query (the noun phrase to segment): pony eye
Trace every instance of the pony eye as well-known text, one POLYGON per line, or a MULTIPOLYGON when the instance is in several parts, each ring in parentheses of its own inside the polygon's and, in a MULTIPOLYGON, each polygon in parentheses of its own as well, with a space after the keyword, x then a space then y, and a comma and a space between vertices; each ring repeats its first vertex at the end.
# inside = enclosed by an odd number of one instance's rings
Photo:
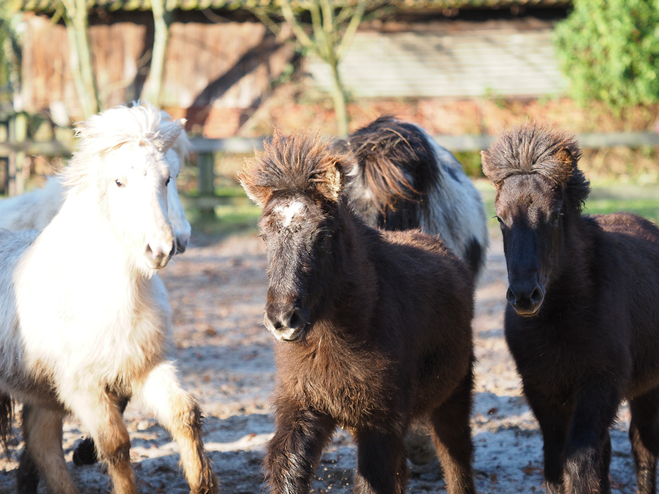
POLYGON ((553 225, 559 224, 558 223, 560 216, 560 212, 556 211, 555 211, 553 212, 552 212, 549 218, 549 222, 553 225))
POLYGON ((115 183, 119 188, 124 187, 124 185, 121 181, 117 179, 116 181, 115 179, 115 183))
POLYGON ((503 223, 502 219, 498 216, 495 215, 494 218, 496 218, 499 223, 501 224, 503 223))
POLYGON ((166 186, 170 183, 171 177, 168 177, 165 183, 165 187, 166 186))

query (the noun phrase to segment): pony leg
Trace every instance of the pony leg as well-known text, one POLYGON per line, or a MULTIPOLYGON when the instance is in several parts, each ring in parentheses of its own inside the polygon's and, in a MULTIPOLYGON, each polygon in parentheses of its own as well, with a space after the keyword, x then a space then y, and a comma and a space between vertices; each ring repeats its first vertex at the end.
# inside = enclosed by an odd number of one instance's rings
POLYGON ((599 467, 600 471, 600 491, 603 493, 611 493, 609 474, 612 450, 609 430, 607 428, 606 434, 601 447, 600 463, 599 467))
POLYGON ((18 473, 17 483, 18 491, 22 493, 36 493, 39 480, 39 472, 42 473, 50 492, 55 492, 59 494, 74 494, 78 492, 68 471, 62 449, 62 426, 63 414, 57 411, 24 405, 23 414, 23 426, 25 445, 25 449, 21 457, 18 473))
POLYGON ((438 455, 445 475, 447 490, 450 494, 471 494, 476 492, 474 483, 472 466, 473 446, 471 437, 470 416, 472 397, 473 377, 470 373, 448 399, 432 412, 430 417, 434 432, 433 437, 438 455))
POLYGON ((264 465, 266 473, 266 479, 273 494, 305 494, 309 492, 312 478, 324 447, 336 427, 335 423, 330 417, 308 409, 299 409, 296 404, 280 398, 276 404, 276 431, 273 438, 268 444, 264 465))
POLYGON ((596 493, 601 492, 601 467, 604 442, 608 434, 608 430, 615 418, 620 401, 620 394, 614 383, 603 381, 587 383, 582 387, 577 396, 574 410, 571 420, 565 448, 565 461, 564 478, 566 493, 596 493))
MULTIPOLYGON (((76 447, 73 454, 73 461, 76 466, 89 465, 95 464, 98 460, 95 443, 89 435, 80 443, 76 447)), ((122 397, 117 399, 117 406, 121 415, 123 415, 128 403, 129 399, 128 397, 122 397)))
POLYGON ((355 478, 354 490, 355 494, 404 494, 408 476, 408 468, 404 444, 403 436, 389 432, 383 432, 384 427, 376 430, 361 429, 355 432, 355 437, 358 448, 358 463, 355 478))
POLYGON ((629 434, 637 477, 638 494, 654 494, 656 489, 657 460, 659 455, 659 387, 630 401, 631 419, 629 434))
POLYGON ((137 494, 137 487, 133 470, 130 461, 130 439, 121 417, 112 397, 106 393, 89 391, 85 393, 76 392, 67 396, 67 403, 74 413, 89 430, 96 446, 100 459, 106 463, 113 486, 113 494, 137 494))
POLYGON ((30 442, 30 434, 32 422, 30 418, 30 406, 24 403, 22 411, 22 429, 25 446, 20 458, 19 467, 17 471, 17 491, 22 494, 36 494, 39 481, 39 472, 35 462, 27 446, 30 442))
POLYGON ((546 396, 530 387, 524 387, 524 393, 531 408, 540 426, 543 437, 544 467, 544 472, 547 494, 560 494, 564 492, 563 479, 563 454, 568 431, 569 417, 564 410, 552 405, 546 396))
POLYGON ((210 494, 219 492, 219 482, 213 471, 202 442, 202 411, 193 396, 183 389, 179 382, 175 368, 172 363, 160 363, 149 373, 145 380, 133 387, 134 397, 141 399, 145 406, 152 411, 161 425, 167 429, 179 446, 181 462, 192 493, 199 494, 210 494))

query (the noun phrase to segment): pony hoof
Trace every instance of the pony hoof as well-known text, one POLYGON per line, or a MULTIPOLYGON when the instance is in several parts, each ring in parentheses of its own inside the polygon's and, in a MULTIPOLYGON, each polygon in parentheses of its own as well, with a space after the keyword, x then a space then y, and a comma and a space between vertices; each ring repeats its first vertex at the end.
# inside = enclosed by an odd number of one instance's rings
POLYGON ((93 440, 89 436, 82 441, 78 444, 73 454, 73 461, 76 466, 91 465, 97 462, 98 460, 93 440))

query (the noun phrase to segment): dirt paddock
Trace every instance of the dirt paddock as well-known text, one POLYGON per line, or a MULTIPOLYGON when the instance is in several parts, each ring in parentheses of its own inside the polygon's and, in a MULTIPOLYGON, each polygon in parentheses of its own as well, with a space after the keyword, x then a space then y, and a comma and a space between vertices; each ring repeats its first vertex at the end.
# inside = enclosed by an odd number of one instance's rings
MULTIPOLYGON (((174 259, 162 273, 174 311, 176 354, 181 375, 186 387, 198 397, 206 414, 205 442, 225 494, 265 493, 261 469, 265 446, 274 429, 270 408, 274 379, 273 339, 261 324, 267 284, 265 272, 266 263, 261 241, 253 234, 220 239, 198 238, 185 254, 174 259)), ((515 493, 542 492, 542 439, 537 424, 521 395, 519 380, 504 340, 502 329, 506 273, 500 236, 493 232, 487 267, 477 289, 477 310, 474 326, 477 356, 475 402, 472 418, 477 489, 483 493, 515 493)), ((190 492, 178 466, 178 449, 166 432, 150 417, 141 412, 139 403, 129 403, 125 418, 132 442, 131 454, 141 493, 184 493, 190 492)), ((313 486, 313 493, 350 492, 357 453, 349 433, 339 430, 324 453, 313 486)), ((635 480, 627 433, 630 415, 624 406, 612 433, 613 456, 611 470, 613 492, 635 493, 635 480)), ((71 460, 74 445, 86 434, 81 425, 73 417, 65 422, 63 448, 81 494, 110 492, 108 479, 100 466, 75 467, 71 460)), ((15 472, 22 445, 17 427, 16 440, 7 456, 0 459, 0 493, 13 492, 15 472)), ((445 493, 444 483, 437 471, 413 473, 408 486, 409 493, 445 493)))

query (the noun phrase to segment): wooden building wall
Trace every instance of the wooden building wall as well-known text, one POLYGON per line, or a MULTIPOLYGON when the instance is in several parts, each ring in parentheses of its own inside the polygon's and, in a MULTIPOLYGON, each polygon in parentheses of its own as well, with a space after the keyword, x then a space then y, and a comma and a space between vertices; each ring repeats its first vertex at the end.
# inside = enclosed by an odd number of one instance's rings
MULTIPOLYGON (((339 70, 346 88, 356 97, 436 97, 531 96, 556 95, 565 91, 567 82, 559 71, 552 41, 553 26, 548 22, 500 21, 496 22, 468 22, 440 23, 436 26, 411 25, 401 32, 362 31, 357 33, 353 42, 339 66, 339 70)), ((327 65, 318 60, 309 59, 307 67, 318 89, 329 91, 333 84, 327 65)))
MULTIPOLYGON (((171 28, 171 35, 166 64, 164 85, 166 93, 164 105, 177 115, 189 117, 190 128, 195 126, 209 137, 223 137, 234 133, 246 110, 255 106, 269 89, 272 80, 280 75, 293 55, 292 47, 279 43, 259 22, 174 22, 171 28), (207 129, 209 119, 221 128, 207 129)), ((91 23, 89 33, 99 90, 104 107, 132 101, 139 95, 147 76, 153 37, 153 28, 150 13, 130 13, 130 20, 124 16, 105 23, 98 19, 91 23)), ((53 103, 63 102, 72 120, 79 119, 82 114, 69 68, 68 38, 63 24, 53 24, 49 17, 32 15, 27 17, 27 28, 23 64, 23 103, 26 110, 32 112, 48 111, 53 103)))

